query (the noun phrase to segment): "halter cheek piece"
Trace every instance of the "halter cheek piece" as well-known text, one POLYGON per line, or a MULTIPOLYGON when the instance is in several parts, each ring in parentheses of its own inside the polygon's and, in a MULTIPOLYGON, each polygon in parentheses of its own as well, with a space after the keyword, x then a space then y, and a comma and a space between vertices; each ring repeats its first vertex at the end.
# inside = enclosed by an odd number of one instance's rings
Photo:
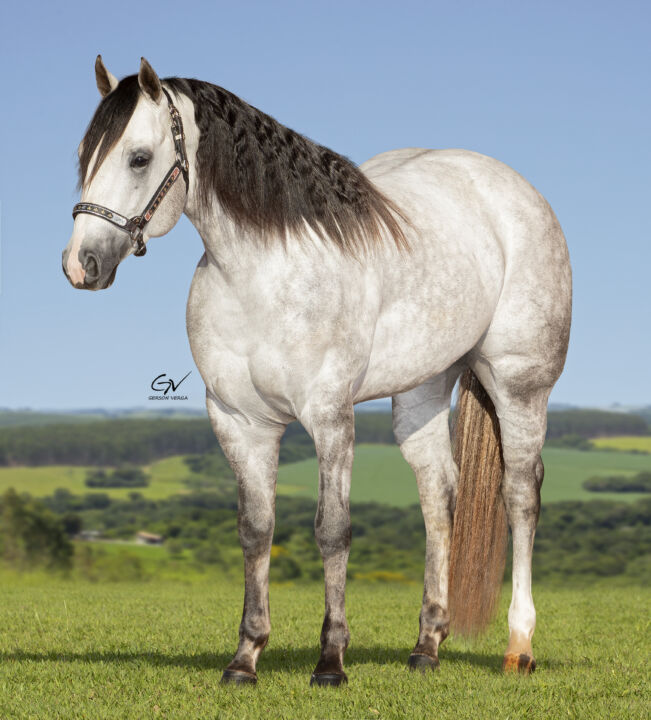
POLYGON ((73 208, 72 214, 73 218, 82 213, 90 214, 106 220, 130 235, 131 239, 135 246, 134 255, 143 256, 146 252, 146 246, 143 237, 143 230, 178 177, 182 174, 186 185, 186 191, 189 187, 189 167, 185 145, 185 139, 181 115, 173 103, 168 91, 163 88, 169 107, 171 119, 171 128, 173 136, 176 155, 176 161, 161 183, 141 214, 128 218, 108 208, 97 204, 84 202, 76 204, 73 208))

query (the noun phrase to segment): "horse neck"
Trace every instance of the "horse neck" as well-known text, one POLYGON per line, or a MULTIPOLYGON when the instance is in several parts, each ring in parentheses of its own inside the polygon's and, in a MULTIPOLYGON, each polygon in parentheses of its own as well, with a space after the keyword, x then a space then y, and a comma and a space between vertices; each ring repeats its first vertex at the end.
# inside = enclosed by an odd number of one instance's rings
POLYGON ((181 113, 186 139, 186 151, 190 166, 190 186, 185 206, 184 212, 197 230, 203 241, 206 253, 212 262, 222 268, 239 266, 245 259, 246 247, 253 240, 226 215, 216 198, 208 209, 204 207, 198 202, 198 178, 195 170, 197 163, 197 155, 200 133, 195 121, 194 105, 188 97, 181 93, 174 93, 171 87, 167 89, 173 92, 174 102, 181 113))
POLYGON ((250 267, 250 263, 255 261, 254 254, 259 262, 261 239, 255 236, 249 231, 237 225, 223 210, 215 198, 209 210, 190 202, 186 206, 186 214, 197 230, 203 242, 206 253, 210 261, 224 272, 236 271, 250 267))
POLYGON ((195 169, 200 134, 194 118, 194 105, 188 97, 182 94, 175 94, 175 103, 181 112, 186 138, 186 150, 190 165, 190 186, 184 212, 195 227, 202 239, 210 263, 218 268, 223 276, 237 276, 242 281, 253 266, 267 263, 271 272, 282 255, 282 263, 303 262, 307 254, 315 257, 321 253, 332 254, 332 250, 324 246, 307 225, 301 237, 291 235, 286 237, 262 238, 259 232, 236 223, 225 211, 215 195, 209 207, 204 207, 198 200, 198 178, 195 169), (309 237, 316 242, 312 246, 304 240, 309 237))

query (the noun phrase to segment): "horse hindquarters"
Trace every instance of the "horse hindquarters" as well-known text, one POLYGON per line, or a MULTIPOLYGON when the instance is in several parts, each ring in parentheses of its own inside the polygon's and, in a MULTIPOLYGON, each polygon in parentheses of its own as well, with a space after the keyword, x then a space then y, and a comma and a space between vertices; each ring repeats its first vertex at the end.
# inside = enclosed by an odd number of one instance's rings
POLYGON ((504 669, 529 672, 535 668, 531 643, 536 617, 531 591, 531 567, 534 537, 540 509, 540 492, 544 471, 541 454, 545 438, 549 395, 563 368, 568 345, 571 311, 571 273, 565 240, 559 224, 548 205, 538 196, 537 203, 511 240, 507 278, 490 327, 482 340, 469 355, 469 364, 492 401, 499 421, 504 469, 501 492, 512 534, 513 546, 513 591, 508 617, 510 636, 504 660, 504 669))

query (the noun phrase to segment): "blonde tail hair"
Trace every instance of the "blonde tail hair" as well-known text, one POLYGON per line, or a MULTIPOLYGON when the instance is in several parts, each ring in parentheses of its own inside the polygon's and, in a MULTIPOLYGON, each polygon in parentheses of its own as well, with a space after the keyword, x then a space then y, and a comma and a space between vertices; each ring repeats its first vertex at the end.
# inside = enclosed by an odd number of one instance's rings
POLYGON ((475 635, 485 629, 495 615, 503 579, 506 555, 508 526, 501 490, 503 463, 499 425, 493 403, 472 370, 466 370, 460 380, 459 398, 453 439, 454 457, 459 469, 459 481, 450 552, 449 601, 452 631, 462 635, 475 635))

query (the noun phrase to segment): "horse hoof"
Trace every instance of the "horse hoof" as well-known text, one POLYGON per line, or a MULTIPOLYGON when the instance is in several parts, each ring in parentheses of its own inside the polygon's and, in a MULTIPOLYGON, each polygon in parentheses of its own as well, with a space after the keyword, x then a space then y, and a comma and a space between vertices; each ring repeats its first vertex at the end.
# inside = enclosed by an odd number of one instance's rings
POLYGON ((425 673, 429 670, 436 671, 439 667, 439 660, 424 654, 413 653, 409 656, 408 663, 410 670, 425 673))
POLYGON ((536 662, 534 658, 527 654, 508 653, 504 656, 503 667, 503 671, 506 673, 515 673, 530 674, 534 672, 536 667, 536 662))
POLYGON ((223 673, 221 680, 221 684, 248 685, 255 685, 257 682, 257 675, 243 671, 230 669, 227 668, 223 673))
POLYGON ((337 687, 343 684, 348 684, 348 679, 345 673, 341 672, 342 673, 312 673, 310 681, 310 686, 316 685, 322 687, 337 687))

